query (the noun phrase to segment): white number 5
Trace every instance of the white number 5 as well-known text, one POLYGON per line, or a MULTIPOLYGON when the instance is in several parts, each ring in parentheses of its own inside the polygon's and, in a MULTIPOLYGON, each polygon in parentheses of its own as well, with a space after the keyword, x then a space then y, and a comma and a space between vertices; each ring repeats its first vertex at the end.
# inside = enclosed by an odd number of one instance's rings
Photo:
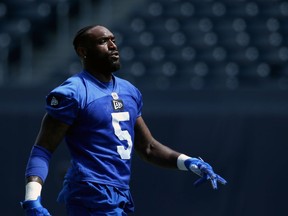
POLYGON ((128 144, 128 146, 125 150, 125 147, 121 145, 122 146, 117 146, 117 151, 121 158, 122 159, 130 159, 131 155, 132 147, 132 141, 131 136, 127 130, 122 130, 120 126, 120 122, 123 121, 129 121, 130 118, 129 113, 130 112, 120 112, 116 113, 111 113, 112 117, 112 123, 114 130, 115 135, 121 140, 126 140, 128 144))

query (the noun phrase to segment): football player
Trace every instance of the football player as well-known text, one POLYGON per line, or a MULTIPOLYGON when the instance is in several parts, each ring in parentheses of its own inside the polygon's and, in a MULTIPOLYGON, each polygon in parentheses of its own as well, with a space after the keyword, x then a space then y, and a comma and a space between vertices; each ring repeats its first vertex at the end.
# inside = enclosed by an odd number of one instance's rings
POLYGON ((27 180, 25 198, 22 204, 27 216, 43 215, 50 216, 48 210, 41 205, 41 193, 42 187, 48 174, 49 162, 53 153, 64 137, 71 155, 71 165, 66 174, 62 190, 59 195, 58 200, 65 203, 68 216, 103 215, 126 215, 134 210, 133 201, 129 189, 129 183, 131 171, 131 153, 133 148, 145 160, 157 165, 165 167, 192 171, 200 176, 196 184, 206 181, 211 182, 213 188, 217 189, 217 183, 226 184, 225 180, 213 171, 211 166, 199 158, 193 158, 178 152, 162 144, 153 137, 141 116, 142 102, 142 96, 138 89, 129 82, 115 76, 114 72, 120 69, 120 59, 114 36, 105 26, 86 26, 77 32, 73 42, 75 50, 83 65, 83 70, 68 79, 49 93, 47 97, 46 113, 43 119, 39 133, 34 144, 28 161, 25 175, 27 180))

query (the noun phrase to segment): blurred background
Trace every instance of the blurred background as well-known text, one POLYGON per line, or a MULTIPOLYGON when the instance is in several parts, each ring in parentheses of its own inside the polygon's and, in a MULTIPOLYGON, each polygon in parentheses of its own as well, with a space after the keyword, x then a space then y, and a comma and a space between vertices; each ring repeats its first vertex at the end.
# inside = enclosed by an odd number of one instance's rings
MULTIPOLYGON (((81 70, 81 65, 71 45, 75 32, 85 25, 96 24, 105 25, 115 34, 122 61, 122 68, 116 75, 129 80, 142 91, 144 102, 143 116, 155 138, 167 145, 179 151, 195 157, 200 156, 214 167, 215 171, 227 179, 228 185, 213 191, 208 183, 196 189, 191 185, 198 178, 192 173, 157 168, 149 165, 134 156, 131 190, 136 206, 135 216, 191 216, 205 216, 209 215, 222 216, 287 215, 287 189, 288 141, 287 133, 288 125, 288 21, 288 1, 282 0, 90 0, 0 0, 0 90, 1 180, 2 194, 0 199, 2 215, 24 215, 19 203, 24 197, 24 172, 29 153, 39 129, 45 106, 45 97, 49 91, 73 74, 81 70)), ((65 145, 61 145, 54 155, 50 165, 50 172, 42 193, 43 203, 54 216, 65 216, 65 208, 55 202, 61 186, 63 176, 69 163, 69 156, 65 145)))

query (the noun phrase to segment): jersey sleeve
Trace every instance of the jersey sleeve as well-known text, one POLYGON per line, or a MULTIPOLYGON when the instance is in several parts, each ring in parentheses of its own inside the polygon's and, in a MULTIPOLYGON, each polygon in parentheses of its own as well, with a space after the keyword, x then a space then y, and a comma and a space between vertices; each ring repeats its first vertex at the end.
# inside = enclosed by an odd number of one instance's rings
POLYGON ((78 110, 78 104, 76 100, 72 98, 69 98, 64 95, 59 94, 52 92, 47 96, 46 101, 46 110, 48 114, 57 119, 69 125, 73 124, 74 120, 77 116, 78 110))
POLYGON ((66 82, 52 91, 46 98, 46 110, 48 114, 64 123, 69 124, 67 125, 72 125, 74 121, 77 117, 79 110, 79 98, 77 94, 77 88, 76 84, 75 87, 70 81, 66 81, 66 82))

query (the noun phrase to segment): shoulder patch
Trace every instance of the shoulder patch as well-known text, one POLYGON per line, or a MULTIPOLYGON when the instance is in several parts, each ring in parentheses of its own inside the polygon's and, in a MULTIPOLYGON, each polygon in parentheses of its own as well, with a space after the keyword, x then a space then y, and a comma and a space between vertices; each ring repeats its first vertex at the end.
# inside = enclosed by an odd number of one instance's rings
POLYGON ((50 105, 53 106, 57 106, 59 103, 56 97, 54 96, 53 96, 50 102, 50 105))
POLYGON ((63 97, 53 94, 51 95, 49 95, 47 99, 47 105, 55 108, 59 107, 62 101, 63 101, 63 97))

